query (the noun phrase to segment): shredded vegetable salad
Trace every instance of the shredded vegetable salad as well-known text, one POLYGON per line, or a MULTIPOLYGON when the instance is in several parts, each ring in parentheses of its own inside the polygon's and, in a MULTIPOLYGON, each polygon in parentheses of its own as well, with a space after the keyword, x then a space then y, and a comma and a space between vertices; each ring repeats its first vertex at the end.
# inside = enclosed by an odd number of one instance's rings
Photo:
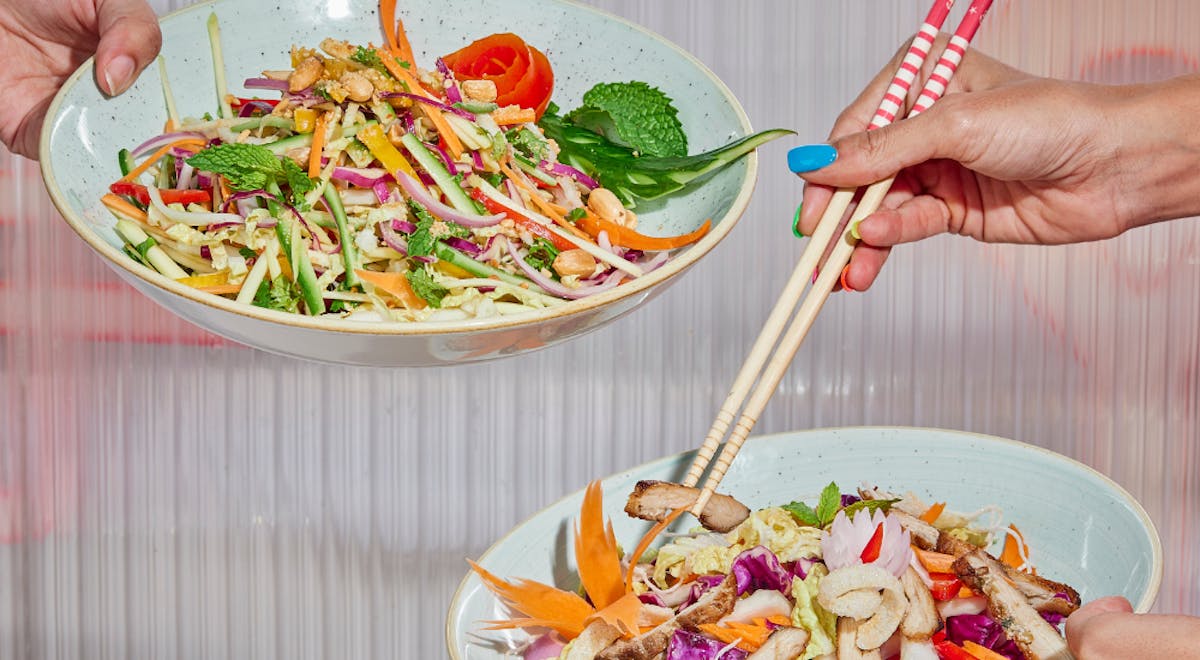
POLYGON ((563 113, 551 101, 555 78, 548 56, 513 33, 492 35, 436 60, 433 69, 420 68, 400 22, 390 29, 395 3, 381 2, 387 43, 381 47, 325 38, 316 49, 293 46, 288 69, 265 71, 243 83, 247 89, 279 94, 275 99, 234 97, 226 92, 216 15, 209 20, 220 107, 215 115, 180 118, 160 59, 169 118, 164 133, 118 154, 122 175, 103 198, 130 257, 196 290, 273 310, 314 316, 333 315, 367 321, 441 321, 520 314, 611 291, 663 266, 676 250, 697 242, 710 230, 710 221, 683 236, 657 237, 638 232, 637 201, 665 196, 698 182, 786 131, 766 131, 705 154, 687 156, 687 141, 672 100, 653 86, 638 82, 597 84, 574 112, 563 113))
POLYGON ((1058 626, 1081 602, 1073 588, 1038 576, 1023 537, 1015 527, 1001 525, 1001 511, 993 506, 968 514, 953 512, 944 503, 926 504, 912 494, 894 495, 869 485, 849 494, 829 483, 816 503, 795 502, 752 511, 728 497, 725 515, 735 516, 728 533, 699 528, 686 534, 670 534, 655 550, 648 547, 685 509, 670 512, 655 498, 679 494, 684 487, 660 482, 640 482, 625 509, 631 516, 652 508, 659 523, 626 555, 616 541, 611 522, 605 525, 601 488, 597 481, 588 487, 575 528, 574 553, 580 588, 571 592, 528 580, 499 578, 473 562, 471 566, 512 616, 487 623, 488 630, 526 629, 531 639, 509 651, 528 660, 634 659, 701 660, 848 658, 976 660, 1070 657, 1058 626), (997 558, 986 552, 994 543, 1002 546, 997 558))

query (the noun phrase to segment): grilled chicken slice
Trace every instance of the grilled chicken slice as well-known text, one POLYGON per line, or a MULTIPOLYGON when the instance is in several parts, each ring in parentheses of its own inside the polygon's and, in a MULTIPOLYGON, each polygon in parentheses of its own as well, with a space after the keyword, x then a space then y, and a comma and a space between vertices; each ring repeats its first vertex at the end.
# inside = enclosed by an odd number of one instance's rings
POLYGON ((610 646, 621 637, 620 630, 602 621, 595 621, 586 627, 582 633, 573 641, 564 660, 593 660, 597 654, 610 646))
POLYGON ((936 550, 945 554, 949 554, 956 557, 960 557, 979 549, 978 547, 949 535, 940 531, 936 550))
POLYGON ((803 654, 809 639, 809 632, 803 628, 789 627, 781 627, 775 631, 759 649, 748 656, 747 660, 794 660, 803 654))
POLYGON ((909 604, 901 623, 900 628, 901 632, 906 639, 917 641, 927 640, 941 627, 941 621, 931 591, 925 584, 914 568, 910 566, 901 578, 901 582, 909 604))
POLYGON ((881 660, 881 655, 878 649, 865 651, 860 649, 857 643, 858 633, 860 622, 850 617, 839 617, 837 625, 837 660, 881 660))
POLYGON ((900 511, 892 510, 888 514, 897 518, 903 528, 909 532, 913 544, 922 549, 932 551, 936 550, 941 534, 937 529, 916 517, 900 511))
POLYGON ((1077 591, 1068 585, 1019 571, 1005 565, 1006 576, 1029 601, 1038 612, 1050 612, 1068 616, 1080 607, 1081 600, 1077 591), (1066 598, 1058 598, 1057 594, 1064 594, 1066 598))
MULTIPOLYGON (((667 482, 653 481, 639 481, 628 500, 625 510, 628 515, 645 520, 660 521, 664 519, 677 509, 691 507, 700 493, 700 489, 667 482)), ((718 532, 728 532, 735 528, 749 517, 751 512, 746 506, 729 496, 717 493, 711 497, 700 516, 700 522, 707 529, 718 532)))
POLYGON ((1004 567, 992 557, 980 549, 958 558, 953 566, 959 578, 969 587, 987 598, 989 614, 1001 624, 1006 634, 1020 649, 1028 660, 1074 660, 1065 640, 1056 629, 1044 620, 1022 593, 1008 581, 1004 567))
POLYGON ((698 625, 717 622, 732 611, 737 599, 737 584, 734 576, 730 575, 718 586, 708 591, 694 604, 685 609, 673 618, 661 624, 650 631, 631 639, 617 642, 594 656, 596 660, 652 660, 665 651, 675 631, 682 628, 698 632, 698 625))

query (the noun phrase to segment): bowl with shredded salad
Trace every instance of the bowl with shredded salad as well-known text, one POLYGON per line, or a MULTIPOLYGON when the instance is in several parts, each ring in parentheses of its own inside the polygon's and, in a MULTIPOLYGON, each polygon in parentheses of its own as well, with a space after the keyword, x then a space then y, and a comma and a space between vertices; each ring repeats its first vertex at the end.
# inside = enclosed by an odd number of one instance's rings
POLYGON ((550 659, 665 658, 672 660, 847 657, 910 658, 1009 658, 1064 657, 1063 620, 1084 603, 1106 595, 1124 595, 1139 613, 1152 607, 1163 575, 1162 548, 1155 526, 1141 505, 1115 482, 1080 463, 1037 447, 995 437, 945 430, 885 427, 814 430, 751 438, 699 519, 667 515, 694 500, 696 490, 677 485, 693 459, 692 452, 657 460, 595 482, 543 510, 509 532, 482 555, 463 562, 466 574, 449 608, 446 631, 449 657, 550 659))
POLYGON ((163 18, 164 54, 124 96, 105 100, 94 86, 90 60, 64 86, 50 108, 41 146, 42 171, 50 195, 73 229, 128 282, 171 311, 217 334, 263 350, 317 361, 374 366, 423 366, 499 358, 560 343, 611 322, 651 299, 722 241, 746 209, 756 176, 756 149, 789 131, 752 131, 744 111, 726 87, 698 61, 666 40, 611 15, 566 1, 466 0, 404 5, 364 0, 279 13, 272 5, 216 0, 163 18), (595 38, 581 41, 567 38, 582 26, 595 38))

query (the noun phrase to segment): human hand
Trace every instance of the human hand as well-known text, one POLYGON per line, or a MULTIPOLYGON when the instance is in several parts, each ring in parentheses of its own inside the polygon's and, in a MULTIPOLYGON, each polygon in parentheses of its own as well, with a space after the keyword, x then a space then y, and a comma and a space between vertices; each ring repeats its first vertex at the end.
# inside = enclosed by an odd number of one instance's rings
MULTIPOLYGON (((830 137, 838 159, 823 169, 800 174, 807 180, 800 226, 803 233, 812 234, 834 187, 866 185, 901 172, 880 210, 858 226, 860 240, 844 280, 852 289, 863 290, 872 284, 892 247, 943 233, 956 233, 989 242, 1056 244, 1108 238, 1150 221, 1190 215, 1197 203, 1170 189, 1194 181, 1195 122, 1185 118, 1186 105, 1200 99, 1198 79, 1182 79, 1157 85, 1112 87, 1034 78, 973 50, 968 52, 946 96, 921 116, 869 132, 860 131, 870 120, 897 61, 884 70, 839 119, 830 137)), ((1200 184, 1185 185, 1193 196, 1200 184)))
POLYGON ((0 87, 6 91, 7 106, 0 118, 0 139, 15 153, 36 159, 41 128, 47 108, 66 78, 90 56, 95 55, 97 84, 105 94, 114 95, 124 92, 156 55, 161 45, 161 36, 155 14, 145 0, 104 0, 52 1, 0 0, 0 52, 5 53, 4 65, 0 69, 0 87))
POLYGON ((1095 600, 1085 605, 1067 619, 1065 630, 1069 647, 1078 660, 1125 660, 1169 658, 1176 660, 1200 659, 1200 647, 1195 643, 1200 637, 1200 618, 1172 615, 1133 615, 1131 605, 1125 598, 1109 597, 1095 600))

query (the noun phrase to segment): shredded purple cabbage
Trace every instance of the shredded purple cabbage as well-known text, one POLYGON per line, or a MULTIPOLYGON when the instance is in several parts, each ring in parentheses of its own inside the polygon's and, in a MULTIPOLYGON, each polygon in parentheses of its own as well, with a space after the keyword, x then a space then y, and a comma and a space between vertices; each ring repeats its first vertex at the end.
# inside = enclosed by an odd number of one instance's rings
POLYGON ((1008 639, 999 623, 986 614, 950 616, 946 620, 946 628, 947 639, 959 645, 966 641, 971 641, 1013 660, 1022 660, 1024 656, 1015 643, 1008 639))
POLYGON ((748 653, 741 649, 734 647, 721 652, 728 645, 722 642, 697 633, 681 629, 675 632, 670 641, 666 654, 666 660, 715 660, 720 652, 720 660, 744 660, 748 657, 748 653))
POLYGON ((793 573, 783 568, 778 559, 770 550, 762 546, 756 546, 739 554, 733 562, 731 572, 735 577, 738 587, 738 594, 741 595, 749 591, 763 589, 776 590, 786 594, 790 592, 793 579, 793 573))
POLYGON ((841 494, 841 504, 842 508, 845 508, 860 501, 860 499, 858 496, 851 494, 841 494))

